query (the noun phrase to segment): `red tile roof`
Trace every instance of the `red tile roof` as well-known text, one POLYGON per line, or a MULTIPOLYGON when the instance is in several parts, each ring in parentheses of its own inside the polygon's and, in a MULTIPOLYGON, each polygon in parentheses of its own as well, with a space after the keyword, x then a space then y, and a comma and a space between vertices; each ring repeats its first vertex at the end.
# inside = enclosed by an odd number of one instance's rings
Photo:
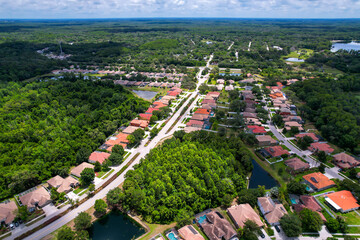
POLYGON ((194 125, 199 126, 203 126, 204 124, 204 122, 202 121, 195 120, 191 120, 185 125, 189 126, 193 126, 194 125))
POLYGON ((282 146, 271 146, 273 147, 268 147, 263 149, 265 150, 273 157, 278 157, 284 154, 290 155, 289 154, 289 152, 281 147, 282 146))
POLYGON ((316 188, 319 189, 323 189, 335 185, 335 183, 323 174, 319 172, 315 172, 307 175, 303 176, 303 180, 304 179, 316 188))
POLYGON ((135 126, 144 128, 148 127, 149 121, 145 120, 141 120, 135 119, 131 121, 130 124, 131 126, 135 126))
POLYGON ((300 198, 301 201, 307 208, 312 210, 315 211, 321 212, 322 209, 320 205, 318 204, 313 196, 305 195, 301 195, 300 198))
POLYGON ((285 161, 284 163, 293 170, 296 171, 303 170, 311 168, 310 167, 309 163, 306 163, 301 160, 301 159, 294 157, 296 158, 292 158, 285 161))
POLYGON ((314 134, 316 133, 301 133, 294 136, 297 138, 302 138, 306 136, 310 137, 314 140, 312 141, 317 141, 320 139, 314 134))
POLYGON ((91 154, 89 158, 89 161, 92 162, 99 162, 101 165, 110 155, 109 153, 96 151, 92 153, 91 154))
POLYGON ((152 107, 148 108, 149 109, 145 112, 148 114, 152 114, 154 110, 155 111, 159 111, 161 109, 157 108, 150 108, 152 107))
POLYGON ((335 150, 334 149, 330 147, 327 143, 323 143, 315 142, 316 143, 311 143, 309 149, 309 150, 314 152, 317 151, 323 151, 327 153, 331 153, 335 150))
POLYGON ((360 165, 360 162, 358 161, 353 157, 343 152, 335 155, 333 155, 335 163, 340 167, 345 169, 353 167, 360 165))
POLYGON ((139 114, 140 119, 145 120, 150 120, 150 119, 152 116, 152 114, 140 113, 142 114, 139 114))
POLYGON ((255 134, 264 133, 266 133, 266 131, 264 127, 262 126, 250 125, 248 126, 247 126, 250 131, 255 134))
POLYGON ((194 112, 197 114, 205 114, 209 115, 210 114, 210 110, 206 109, 198 109, 194 112))
POLYGON ((352 209, 359 208, 360 206, 357 202, 356 198, 353 196, 351 192, 346 190, 342 190, 342 191, 335 192, 333 193, 327 194, 327 198, 328 197, 334 202, 344 211, 350 210, 352 209))

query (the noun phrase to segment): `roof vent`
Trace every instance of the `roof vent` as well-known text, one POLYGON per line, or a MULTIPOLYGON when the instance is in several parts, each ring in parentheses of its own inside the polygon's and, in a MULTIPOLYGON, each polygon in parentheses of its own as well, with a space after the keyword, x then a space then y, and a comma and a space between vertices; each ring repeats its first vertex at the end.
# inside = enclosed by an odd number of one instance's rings
POLYGON ((310 178, 313 182, 318 183, 318 181, 313 177, 310 178))

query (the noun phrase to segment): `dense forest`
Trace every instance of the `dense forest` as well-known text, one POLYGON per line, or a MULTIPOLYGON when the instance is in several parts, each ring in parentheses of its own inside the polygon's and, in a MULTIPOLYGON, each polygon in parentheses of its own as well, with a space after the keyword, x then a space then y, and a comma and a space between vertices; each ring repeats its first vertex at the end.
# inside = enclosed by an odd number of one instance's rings
POLYGON ((123 187, 124 193, 122 206, 126 209, 131 209, 142 215, 147 222, 166 223, 181 219, 185 216, 190 216, 211 207, 227 204, 242 190, 246 188, 246 176, 252 169, 251 161, 246 148, 239 138, 227 138, 206 132, 197 132, 185 135, 178 131, 175 136, 159 147, 152 150, 146 158, 132 170, 127 173, 123 187))
POLYGON ((122 125, 136 117, 138 113, 144 112, 150 104, 138 98, 118 85, 114 85, 112 81, 86 81, 71 75, 66 75, 61 81, 47 80, 29 83, 12 83, 1 84, 0 95, 0 153, 0 170, 2 174, 0 178, 0 200, 34 186, 47 179, 57 174, 66 175, 70 167, 86 159, 91 152, 104 142, 105 138, 113 133, 122 125), (81 157, 77 156, 78 152, 85 156, 81 157))
POLYGON ((291 90, 296 93, 299 99, 307 103, 300 107, 301 114, 307 119, 315 123, 316 126, 321 132, 324 137, 331 142, 349 151, 354 151, 359 154, 360 150, 359 146, 360 140, 360 100, 359 96, 360 86, 360 77, 353 75, 355 76, 341 76, 337 79, 323 76, 318 78, 310 79, 297 83, 291 86, 291 90))

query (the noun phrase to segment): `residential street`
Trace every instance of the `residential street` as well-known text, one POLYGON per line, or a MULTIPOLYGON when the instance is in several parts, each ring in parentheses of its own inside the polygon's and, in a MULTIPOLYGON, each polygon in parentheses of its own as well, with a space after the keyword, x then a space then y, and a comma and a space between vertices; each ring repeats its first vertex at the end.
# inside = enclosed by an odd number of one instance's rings
MULTIPOLYGON (((172 135, 190 110, 196 102, 195 100, 192 105, 186 112, 179 120, 169 133, 165 134, 171 127, 179 116, 183 109, 188 103, 191 99, 198 96, 198 89, 201 84, 205 82, 206 78, 201 78, 201 73, 205 67, 201 67, 199 72, 197 75, 198 83, 195 91, 191 93, 189 98, 177 112, 173 115, 171 117, 167 124, 166 124, 154 139, 150 142, 148 146, 145 145, 147 141, 145 138, 141 143, 121 165, 117 167, 113 174, 111 176, 113 175, 124 166, 138 153, 140 154, 129 167, 120 175, 116 179, 103 189, 94 196, 82 204, 59 219, 50 224, 24 239, 40 239, 50 234, 54 231, 72 220, 81 212, 85 211, 90 208, 94 205, 96 200, 104 198, 108 192, 110 190, 118 186, 125 180, 124 176, 129 170, 133 169, 133 166, 139 163, 141 159, 145 157, 161 140, 168 137, 172 135)), ((13 233, 9 239, 13 239, 19 236, 25 232, 30 230, 50 219, 50 216, 47 217, 29 227, 24 227, 23 230, 24 231, 13 233)), ((211 55, 208 61, 206 66, 208 67, 214 55, 211 55)))

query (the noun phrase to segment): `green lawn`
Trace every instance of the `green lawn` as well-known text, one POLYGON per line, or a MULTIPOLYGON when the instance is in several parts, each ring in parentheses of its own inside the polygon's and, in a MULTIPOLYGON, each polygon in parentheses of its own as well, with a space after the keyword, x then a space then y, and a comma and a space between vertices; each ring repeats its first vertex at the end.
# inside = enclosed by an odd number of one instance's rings
POLYGON ((111 173, 115 171, 116 170, 112 169, 106 173, 103 177, 100 178, 103 179, 104 179, 108 177, 111 173))
POLYGON ((80 186, 72 192, 76 193, 74 194, 77 194, 85 189, 86 188, 84 188, 80 186))
POLYGON ((109 171, 101 171, 97 173, 97 177, 100 178, 101 178, 109 171))

